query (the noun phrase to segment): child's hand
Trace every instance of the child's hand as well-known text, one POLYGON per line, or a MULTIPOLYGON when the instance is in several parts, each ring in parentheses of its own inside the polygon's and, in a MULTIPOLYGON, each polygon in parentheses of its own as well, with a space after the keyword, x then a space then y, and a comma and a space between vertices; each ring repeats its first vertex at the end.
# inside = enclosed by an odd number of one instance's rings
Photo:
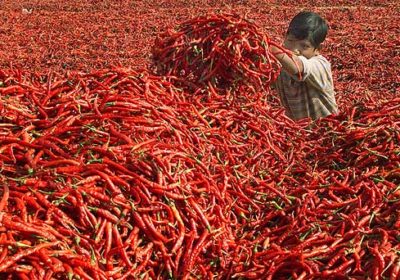
POLYGON ((293 53, 293 54, 297 56, 301 55, 299 54, 301 53, 297 50, 291 52, 293 53))
POLYGON ((294 76, 298 76, 300 80, 301 78, 301 74, 303 71, 303 64, 300 58, 297 57, 301 54, 298 50, 292 51, 283 47, 278 48, 277 46, 271 45, 270 47, 270 51, 277 59, 281 64, 283 69, 291 75, 294 76))

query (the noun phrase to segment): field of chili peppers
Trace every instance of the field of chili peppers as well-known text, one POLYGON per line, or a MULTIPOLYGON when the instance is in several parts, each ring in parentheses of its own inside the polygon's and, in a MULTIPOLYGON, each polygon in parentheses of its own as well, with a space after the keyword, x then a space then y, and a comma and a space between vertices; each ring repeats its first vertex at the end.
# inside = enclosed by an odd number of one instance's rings
POLYGON ((396 1, 304 1, 301 7, 289 1, 180 1, 50 1, 0 1, 0 279, 389 279, 400 280, 400 72, 400 4, 396 1), (307 121, 293 122, 285 117, 274 92, 267 87, 277 73, 276 62, 266 54, 263 62, 250 69, 248 62, 265 52, 263 42, 279 44, 291 17, 303 9, 312 9, 327 18, 331 29, 323 51, 332 64, 340 113, 313 123, 307 121), (220 32, 216 27, 227 23, 242 30, 240 43, 225 37, 206 41, 207 35, 220 32), (181 42, 189 33, 196 44, 189 47, 181 42), (197 17, 211 15, 201 20, 214 22, 206 28, 197 17), (228 51, 236 43, 242 57, 228 51), (220 13, 236 14, 232 18, 225 15, 221 21, 220 13), (235 21, 240 15, 251 21, 235 21), (211 44, 221 46, 225 47, 206 49, 211 44))

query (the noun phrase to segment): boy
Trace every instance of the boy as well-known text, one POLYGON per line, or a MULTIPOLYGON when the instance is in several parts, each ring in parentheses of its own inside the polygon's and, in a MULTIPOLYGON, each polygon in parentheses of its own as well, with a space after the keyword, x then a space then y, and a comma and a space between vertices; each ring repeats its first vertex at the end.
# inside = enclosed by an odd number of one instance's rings
POLYGON ((330 63, 320 54, 321 44, 325 39, 328 29, 326 22, 317 13, 303 11, 296 15, 290 22, 284 42, 284 46, 288 51, 288 53, 284 53, 278 48, 272 45, 270 50, 282 65, 282 70, 274 85, 279 94, 281 102, 285 109, 287 116, 295 120, 306 118, 316 119, 337 113, 337 107, 334 90, 330 63))

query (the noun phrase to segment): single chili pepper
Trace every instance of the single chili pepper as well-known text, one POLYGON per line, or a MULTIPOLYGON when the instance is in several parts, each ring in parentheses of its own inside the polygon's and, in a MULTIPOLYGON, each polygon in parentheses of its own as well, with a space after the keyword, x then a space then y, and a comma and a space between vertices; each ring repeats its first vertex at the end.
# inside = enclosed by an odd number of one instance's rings
POLYGON ((5 270, 23 258, 24 258, 30 255, 34 254, 42 249, 56 246, 60 244, 59 240, 54 242, 44 243, 39 244, 36 246, 20 252, 12 256, 5 259, 0 265, 0 272, 4 271, 5 270))
MULTIPOLYGON (((282 200, 290 205, 290 201, 282 192, 277 189, 279 188, 276 188, 273 186, 277 184, 273 182, 269 183, 262 181, 258 183, 260 184, 260 186, 264 187, 270 191, 278 195, 282 200)), ((254 191, 250 190, 249 191, 254 193, 254 191)))
POLYGON ((25 223, 14 221, 8 216, 3 216, 1 223, 9 230, 13 230, 20 231, 20 232, 34 234, 38 236, 41 236, 50 240, 51 241, 56 241, 57 239, 53 234, 47 231, 42 227, 41 228, 37 228, 33 225, 28 224, 30 223, 25 223))
POLYGON ((82 185, 87 185, 93 183, 97 181, 102 178, 98 175, 92 175, 94 176, 89 176, 83 179, 76 183, 77 186, 82 185))
POLYGON ((113 234, 115 242, 121 256, 128 267, 132 267, 132 263, 129 258, 126 251, 125 252, 125 247, 123 243, 120 235, 118 230, 116 226, 114 226, 112 230, 113 230, 113 234))
POLYGON ((34 114, 33 114, 27 110, 25 110, 18 106, 18 107, 11 104, 3 104, 4 107, 8 109, 12 110, 18 113, 14 113, 19 115, 17 116, 23 116, 29 119, 37 119, 38 116, 34 114))
POLYGON ((98 220, 97 218, 85 205, 81 207, 82 213, 81 211, 80 214, 84 222, 84 224, 90 225, 91 228, 95 228, 96 224, 97 226, 98 220))
POLYGON ((179 247, 179 248, 176 253, 174 264, 174 275, 178 275, 179 274, 180 264, 183 261, 181 261, 184 249, 184 247, 183 246, 179 247))
POLYGON ((111 133, 112 134, 123 140, 128 144, 132 145, 133 143, 133 141, 129 137, 115 129, 113 125, 111 125, 110 124, 109 129, 111 133))
POLYGON ((181 247, 185 237, 185 228, 184 223, 180 215, 178 210, 175 205, 171 203, 170 206, 173 213, 178 223, 179 235, 171 251, 173 254, 181 247))
POLYGON ((39 277, 32 272, 36 273, 36 269, 31 265, 27 265, 23 266, 21 265, 19 266, 15 266, 11 267, 4 271, 8 277, 7 280, 9 279, 12 280, 12 278, 11 277, 15 275, 17 273, 22 273, 27 274, 30 279, 39 279, 39 277))
POLYGON ((76 228, 75 222, 69 217, 60 209, 56 207, 46 199, 44 195, 43 195, 38 191, 33 192, 41 204, 50 209, 54 212, 59 219, 60 223, 62 223, 65 227, 69 228, 71 226, 76 228))
POLYGON ((118 279, 123 280, 129 277, 130 276, 136 277, 146 266, 150 259, 151 255, 153 251, 153 243, 148 243, 145 248, 142 249, 142 252, 144 255, 145 256, 140 265, 136 267, 134 266, 133 266, 120 278, 118 279))
POLYGON ((9 197, 10 193, 9 192, 9 188, 7 184, 4 184, 3 187, 3 195, 1 200, 0 201, 0 212, 2 212, 5 207, 7 207, 9 197))
MULTIPOLYGON (((4 246, 1 251, 0 256, 0 263, 2 263, 7 256, 8 254, 8 247, 4 246)), ((5 233, 1 233, 3 234, 0 234, 0 240, 1 244, 7 244, 9 241, 7 239, 7 235, 5 233)), ((14 242, 15 241, 10 241, 12 242, 14 242)))
POLYGON ((379 279, 385 267, 385 261, 383 257, 379 251, 377 247, 377 245, 373 246, 375 247, 369 248, 369 249, 375 260, 374 265, 373 275, 374 279, 379 279))
POLYGON ((96 233, 94 240, 95 243, 99 243, 102 239, 108 220, 104 218, 99 218, 98 220, 100 224, 99 228, 98 226, 98 231, 96 233))
POLYGON ((39 257, 46 266, 50 268, 53 272, 56 270, 55 266, 54 266, 52 261, 48 254, 43 249, 39 251, 37 253, 39 257))
POLYGON ((111 222, 107 221, 105 227, 105 236, 106 234, 104 249, 104 255, 108 255, 111 249, 113 237, 112 232, 112 226, 111 222))
POLYGON ((135 249, 136 250, 137 243, 139 235, 139 229, 138 227, 134 227, 132 231, 130 233, 128 237, 125 241, 124 244, 126 246, 130 246, 134 252, 135 249))
POLYGON ((187 199, 187 200, 189 204, 196 212, 200 217, 206 227, 209 232, 211 232, 211 226, 208 221, 203 211, 197 203, 191 197, 187 199))
POLYGON ((45 254, 45 258, 46 257, 50 258, 53 264, 54 270, 53 272, 57 273, 58 272, 65 272, 65 267, 64 269, 63 263, 62 261, 55 257, 51 256, 52 251, 46 250, 44 250, 45 254))
POLYGON ((109 175, 105 173, 95 169, 92 168, 94 167, 91 163, 89 171, 98 175, 104 180, 107 182, 107 186, 111 189, 109 190, 114 194, 119 194, 121 193, 121 189, 116 186, 115 185, 109 175))
POLYGON ((17 144, 23 147, 31 148, 36 149, 40 149, 41 147, 41 146, 29 143, 19 139, 11 136, 7 136, 1 135, 0 138, 0 142, 2 142, 2 144, 17 144))
POLYGON ((330 268, 344 255, 345 251, 345 248, 341 248, 336 254, 336 255, 331 258, 327 264, 326 268, 330 268))
POLYGON ((117 278, 122 277, 122 273, 121 272, 126 268, 122 267, 118 267, 111 270, 107 270, 105 273, 107 277, 112 277, 117 278))
POLYGON ((89 275, 83 270, 81 266, 75 266, 72 264, 70 265, 74 266, 73 268, 74 274, 75 276, 75 274, 82 278, 84 280, 95 280, 94 278, 89 275))
POLYGON ((161 186, 154 182, 152 182, 148 180, 129 170, 123 166, 108 159, 109 158, 104 158, 103 162, 110 165, 126 174, 133 176, 134 178, 152 188, 152 189, 155 188, 163 190, 171 190, 175 188, 175 187, 168 188, 168 187, 161 186))
POLYGON ((171 264, 172 266, 174 265, 169 254, 168 255, 167 250, 163 242, 158 241, 154 241, 154 243, 160 250, 162 255, 163 263, 165 267, 167 273, 171 278, 172 276, 172 269, 171 264))
POLYGON ((390 280, 397 280, 399 278, 400 272, 400 261, 398 258, 397 260, 394 264, 390 274, 390 280))
POLYGON ((0 92, 5 95, 7 94, 14 93, 24 93, 25 91, 25 89, 19 85, 10 85, 5 87, 4 87, 0 89, 0 92))
MULTIPOLYGON (((105 209, 100 208, 88 207, 89 209, 101 217, 102 217, 106 219, 114 224, 118 224, 120 220, 119 219, 119 218, 114 215, 107 210, 105 209)), ((96 223, 97 225, 97 222, 96 223)))
POLYGON ((354 261, 354 259, 352 259, 345 261, 345 262, 336 268, 332 270, 326 270, 322 271, 321 275, 322 277, 326 277, 332 275, 340 273, 344 273, 344 270, 351 265, 354 261))
POLYGON ((145 229, 149 229, 148 230, 156 240, 160 240, 165 243, 167 243, 169 240, 163 235, 158 231, 157 230, 154 226, 154 225, 146 214, 143 214, 142 216, 142 220, 145 226, 146 226, 145 229))
MULTIPOLYGON (((98 280, 102 279, 106 279, 105 276, 104 272, 101 270, 95 265, 85 260, 76 258, 71 258, 73 259, 68 260, 72 267, 74 267, 74 269, 79 268, 84 268, 87 270, 92 272, 91 274, 93 275, 94 279, 98 279, 98 280)), ((86 277, 88 276, 85 273, 86 277)))
POLYGON ((53 277, 54 272, 49 270, 49 272, 48 270, 45 274, 44 280, 51 280, 53 277))
POLYGON ((20 280, 33 280, 29 278, 27 274, 22 272, 18 272, 17 275, 20 280))
POLYGON ((205 230, 200 237, 195 246, 195 247, 189 256, 189 258, 187 261, 186 265, 183 270, 186 273, 191 270, 194 264, 195 260, 199 254, 200 254, 201 250, 205 250, 211 243, 206 241, 209 235, 209 232, 205 230))

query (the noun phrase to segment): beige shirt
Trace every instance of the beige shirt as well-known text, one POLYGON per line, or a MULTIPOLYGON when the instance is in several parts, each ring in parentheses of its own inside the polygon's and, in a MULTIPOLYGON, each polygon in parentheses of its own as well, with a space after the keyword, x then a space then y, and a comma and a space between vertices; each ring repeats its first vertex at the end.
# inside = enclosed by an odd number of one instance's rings
POLYGON ((298 56, 303 61, 304 68, 301 79, 291 76, 286 72, 282 70, 275 83, 275 87, 279 94, 281 102, 285 109, 287 115, 291 118, 296 120, 308 117, 315 120, 338 112, 335 96, 331 69, 331 65, 323 55, 318 55, 308 59, 302 56, 298 56))

